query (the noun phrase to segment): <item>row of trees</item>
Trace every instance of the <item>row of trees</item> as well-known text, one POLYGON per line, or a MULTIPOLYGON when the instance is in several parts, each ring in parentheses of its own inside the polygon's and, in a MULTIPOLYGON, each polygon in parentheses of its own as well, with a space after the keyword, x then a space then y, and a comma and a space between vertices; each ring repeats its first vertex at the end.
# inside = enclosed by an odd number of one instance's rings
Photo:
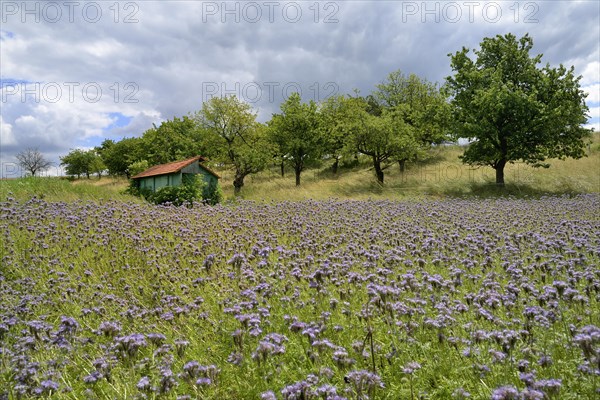
POLYGON ((298 94, 293 94, 281 104, 280 109, 265 125, 256 121, 256 111, 234 96, 210 99, 195 113, 154 126, 139 137, 119 141, 105 140, 100 147, 86 152, 74 150, 62 159, 69 173, 88 176, 103 167, 112 174, 129 176, 141 167, 175 161, 200 154, 209 157, 213 162, 231 167, 234 172, 233 187, 238 194, 243 186, 245 177, 275 163, 279 165, 283 176, 287 165, 292 168, 299 186, 303 170, 317 161, 328 161, 335 174, 343 158, 356 158, 360 154, 370 158, 377 181, 383 183, 385 169, 397 164, 402 171, 406 162, 423 157, 431 146, 463 137, 472 141, 461 158, 466 164, 490 166, 496 170, 496 184, 504 184, 504 168, 507 163, 521 161, 536 166, 547 166, 544 160, 553 157, 583 157, 585 140, 592 132, 581 127, 587 120, 585 98, 573 69, 544 67, 537 68, 542 56, 530 57, 533 40, 527 35, 518 40, 513 34, 484 39, 473 60, 466 48, 450 56, 454 76, 448 77, 443 88, 417 76, 393 72, 368 96, 358 94, 331 97, 321 103, 303 102, 298 94))
POLYGON ((448 124, 450 109, 439 87, 414 75, 407 76, 398 71, 393 73, 371 94, 363 98, 358 94, 332 97, 321 103, 303 102, 297 93, 292 94, 280 107, 281 111, 265 124, 257 122, 257 113, 248 104, 233 96, 212 98, 203 104, 201 110, 188 116, 167 121, 146 131, 141 137, 124 139, 120 141, 105 140, 99 147, 88 151, 74 150, 60 159, 68 174, 88 177, 105 169, 111 174, 130 176, 140 170, 140 165, 148 166, 170 162, 201 154, 210 158, 212 162, 230 166, 234 172, 233 187, 238 194, 243 186, 245 177, 275 163, 279 165, 283 176, 287 165, 293 169, 297 185, 301 184, 301 174, 308 167, 321 160, 330 160, 333 173, 337 173, 341 160, 362 154, 371 157, 378 182, 384 183, 384 170, 396 162, 403 168, 405 162, 420 157, 432 144, 439 143, 448 138, 448 124))

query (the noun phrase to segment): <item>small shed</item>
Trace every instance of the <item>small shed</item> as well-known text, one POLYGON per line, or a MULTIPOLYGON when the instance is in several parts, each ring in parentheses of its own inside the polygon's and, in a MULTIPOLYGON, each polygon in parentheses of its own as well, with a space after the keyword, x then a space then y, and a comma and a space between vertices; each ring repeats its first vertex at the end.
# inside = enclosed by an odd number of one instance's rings
POLYGON ((200 163, 207 160, 201 156, 197 156, 186 160, 169 163, 154 166, 132 177, 139 189, 144 190, 150 190, 154 192, 163 187, 170 186, 176 187, 182 185, 186 180, 186 178, 200 173, 205 183, 205 191, 209 188, 216 187, 220 176, 205 166, 200 163))

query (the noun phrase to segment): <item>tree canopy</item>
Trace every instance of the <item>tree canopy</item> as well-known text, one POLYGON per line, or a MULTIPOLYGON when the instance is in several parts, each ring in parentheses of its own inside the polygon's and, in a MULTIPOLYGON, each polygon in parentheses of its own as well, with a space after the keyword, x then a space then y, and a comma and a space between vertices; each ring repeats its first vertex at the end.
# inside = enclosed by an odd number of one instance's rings
POLYGON ((317 104, 312 100, 307 103, 303 103, 298 93, 294 93, 280 105, 281 114, 274 114, 270 122, 270 137, 272 142, 277 145, 279 151, 292 166, 294 169, 296 181, 296 186, 300 186, 301 173, 310 162, 319 158, 323 149, 323 141, 318 127, 317 104))
POLYGON ((96 148, 97 152, 101 157, 108 170, 111 175, 123 175, 128 178, 133 175, 129 169, 130 165, 136 162, 142 161, 145 157, 143 146, 142 138, 123 138, 122 140, 115 142, 113 140, 107 139, 103 141, 100 147, 96 148))
POLYGON ((85 175, 89 179, 91 174, 96 173, 100 177, 101 173, 106 167, 101 158, 94 149, 87 150, 75 149, 70 151, 67 155, 61 157, 61 165, 65 166, 67 174, 80 177, 81 175, 85 175))
POLYGON ((203 153, 203 142, 194 120, 186 115, 181 118, 176 118, 162 122, 157 128, 156 126, 146 131, 142 137, 142 143, 144 154, 144 159, 148 160, 150 165, 154 165, 167 163, 196 156, 203 153))
POLYGON ((366 100, 359 98, 354 100, 354 117, 349 124, 351 140, 357 151, 370 157, 372 161, 377 181, 382 184, 384 183, 384 170, 390 166, 391 161, 410 158, 419 144, 414 140, 414 128, 405 122, 400 114, 405 107, 401 105, 397 106, 390 110, 385 109, 381 111, 381 115, 375 115, 369 111, 369 107, 366 100))
POLYGON ((204 131, 203 141, 211 156, 217 161, 234 166, 234 176, 233 185, 235 194, 239 194, 244 184, 244 178, 249 174, 258 172, 266 166, 271 155, 268 150, 269 146, 266 136, 264 127, 256 121, 256 115, 248 104, 239 100, 235 95, 225 97, 214 97, 203 104, 201 111, 196 114, 195 120, 204 131))
POLYGON ((452 68, 455 74, 447 78, 447 87, 452 97, 452 110, 455 127, 455 136, 473 140, 461 157, 465 164, 490 166, 496 170, 496 184, 504 186, 504 168, 507 163, 521 161, 536 167, 547 167, 546 158, 584 157, 585 140, 592 132, 582 126, 587 120, 586 94, 579 87, 580 76, 575 76, 573 67, 568 69, 561 65, 557 68, 551 68, 548 63, 543 69, 538 67, 543 55, 529 56, 534 42, 527 34, 519 39, 511 34, 482 39, 479 50, 474 50, 475 60, 471 59, 467 48, 450 55, 452 68))

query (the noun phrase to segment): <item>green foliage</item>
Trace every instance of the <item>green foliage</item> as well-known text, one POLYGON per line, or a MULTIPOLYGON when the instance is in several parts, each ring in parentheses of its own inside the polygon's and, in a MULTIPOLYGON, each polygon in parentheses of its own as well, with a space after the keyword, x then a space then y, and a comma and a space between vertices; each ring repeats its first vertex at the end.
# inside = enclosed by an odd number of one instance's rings
POLYGON ((128 170, 131 175, 134 176, 148 169, 149 168, 149 164, 147 160, 141 160, 143 161, 138 161, 133 163, 128 166, 128 170))
POLYGON ((150 195, 147 199, 155 204, 164 204, 168 203, 176 206, 180 206, 184 204, 190 204, 199 199, 198 192, 194 190, 190 190, 190 187, 182 185, 182 186, 175 187, 169 186, 161 188, 154 193, 150 195))
POLYGON ((426 146, 441 143, 448 139, 448 134, 450 111, 445 95, 436 84, 432 83, 413 74, 406 76, 398 70, 389 74, 387 80, 377 86, 377 90, 373 93, 372 98, 376 107, 392 111, 400 109, 403 122, 413 127, 414 138, 426 146))
POLYGON ((204 131, 204 142, 211 155, 215 160, 231 166, 235 169, 235 178, 233 182, 235 194, 239 194, 244 184, 244 179, 247 175, 261 171, 267 164, 272 154, 265 132, 264 126, 256 122, 256 115, 248 104, 241 101, 235 96, 214 97, 203 104, 201 111, 196 114, 195 119, 198 124, 204 131))
POLYGON ((308 103, 302 103, 299 93, 293 93, 285 102, 281 104, 281 114, 274 114, 270 122, 270 139, 277 147, 280 154, 284 156, 288 163, 290 163, 294 169, 296 177, 296 186, 300 186, 300 179, 301 173, 310 162, 319 159, 323 151, 323 142, 322 137, 319 133, 318 125, 317 106, 313 100, 308 103))
POLYGON ((201 200, 205 183, 198 175, 192 174, 184 174, 182 185, 174 187, 175 186, 169 186, 163 187, 152 193, 147 193, 145 197, 149 201, 155 204, 172 204, 176 206, 186 205, 190 206, 195 202, 201 200))
POLYGON ((335 175, 338 170, 339 163, 344 157, 348 158, 355 154, 356 150, 352 145, 349 135, 348 126, 348 122, 352 120, 354 111, 351 104, 353 99, 349 97, 340 95, 329 97, 319 105, 318 114, 319 121, 318 123, 319 133, 323 141, 323 153, 333 160, 332 171, 335 175))
MULTIPOLYGON (((377 90, 371 95, 367 97, 367 113, 383 118, 392 128, 391 136, 386 137, 386 143, 381 148, 381 140, 377 140, 375 144, 377 151, 370 146, 369 153, 382 153, 386 156, 375 155, 386 160, 399 162, 402 172, 406 161, 414 161, 425 156, 428 149, 434 144, 439 144, 448 139, 449 113, 449 106, 444 95, 438 86, 413 74, 407 76, 398 71, 389 74, 387 80, 377 86, 377 90)), ((379 173, 379 169, 384 170, 388 165, 378 168, 374 160, 374 167, 380 182, 383 183, 383 172, 379 173)))
POLYGON ((154 127, 146 131, 141 138, 142 156, 140 159, 148 160, 149 165, 155 165, 167 163, 193 157, 203 153, 202 133, 198 129, 193 119, 185 116, 181 119, 176 117, 171 120, 165 121, 158 127, 154 127))
POLYGON ((394 119, 392 113, 384 112, 381 116, 377 116, 370 114, 364 108, 357 111, 354 125, 352 138, 357 150, 361 153, 371 157, 376 176, 379 183, 384 183, 384 175, 383 171, 387 166, 381 164, 389 160, 393 160, 395 156, 399 156, 401 151, 406 150, 403 146, 403 142, 409 134, 412 128, 400 119, 394 119))
POLYGON ((202 201, 214 206, 223 200, 223 194, 220 186, 217 180, 212 180, 206 183, 199 174, 183 174, 181 186, 166 186, 159 189, 155 192, 148 188, 140 188, 137 181, 131 180, 126 192, 133 195, 141 197, 154 204, 171 204, 177 206, 185 205, 190 206, 195 202, 202 201))
POLYGON ((449 110, 445 97, 437 86, 419 78, 415 75, 405 76, 399 70, 390 74, 386 81, 377 86, 377 90, 366 98, 354 97, 331 99, 324 103, 321 112, 322 129, 325 133, 325 147, 327 151, 334 154, 338 151, 357 151, 371 158, 378 183, 384 183, 384 170, 390 166, 392 162, 399 162, 402 169, 405 162, 422 158, 431 145, 442 143, 447 137, 449 110))
POLYGON ((66 167, 66 173, 72 176, 77 175, 78 179, 81 175, 85 175, 89 179, 91 174, 95 173, 99 176, 106 167, 101 158, 94 149, 86 151, 80 149, 71 150, 66 156, 61 157, 61 165, 66 167))
POLYGON ((223 192, 219 183, 217 180, 212 180, 205 185, 203 190, 202 195, 204 201, 211 205, 215 205, 221 203, 224 197, 223 192))
POLYGON ((143 148, 143 143, 141 138, 125 138, 117 142, 108 139, 102 142, 101 146, 97 148, 97 150, 108 170, 110 175, 119 176, 125 176, 129 178, 132 175, 128 169, 131 164, 145 159, 143 148))
POLYGON ((531 58, 529 53, 533 46, 533 40, 527 35, 518 40, 513 34, 483 39, 480 50, 475 50, 476 61, 468 57, 469 50, 465 48, 451 56, 451 65, 455 75, 447 78, 447 89, 452 96, 453 118, 456 123, 455 136, 474 140, 462 156, 463 162, 472 165, 486 165, 496 169, 496 184, 504 185, 504 168, 507 163, 521 161, 536 167, 549 165, 543 161, 549 158, 582 157, 591 131, 581 126, 587 122, 586 113, 588 109, 585 103, 586 94, 580 89, 579 81, 581 77, 575 77, 573 66, 568 70, 561 65, 556 69, 547 65, 541 69, 536 66, 541 62, 541 54, 531 58))

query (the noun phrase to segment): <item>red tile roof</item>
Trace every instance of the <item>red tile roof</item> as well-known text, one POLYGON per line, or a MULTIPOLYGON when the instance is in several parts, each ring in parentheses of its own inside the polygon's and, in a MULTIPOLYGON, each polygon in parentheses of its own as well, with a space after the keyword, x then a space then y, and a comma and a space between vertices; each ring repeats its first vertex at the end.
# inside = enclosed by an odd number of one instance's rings
MULTIPOLYGON (((195 162, 200 161, 206 161, 202 156, 196 156, 196 157, 181 161, 158 165, 152 167, 132 177, 134 179, 152 176, 168 174, 177 172, 195 162)), ((204 169, 214 174, 215 173, 203 166, 200 166, 204 169)))

